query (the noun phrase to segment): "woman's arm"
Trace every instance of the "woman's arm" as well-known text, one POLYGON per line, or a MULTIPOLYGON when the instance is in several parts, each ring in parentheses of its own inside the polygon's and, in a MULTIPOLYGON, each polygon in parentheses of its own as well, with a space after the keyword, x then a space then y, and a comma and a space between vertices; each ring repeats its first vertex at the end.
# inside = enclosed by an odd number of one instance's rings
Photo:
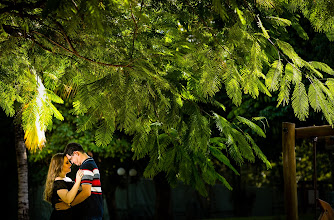
POLYGON ((82 191, 78 194, 70 205, 73 206, 78 204, 82 202, 88 198, 91 194, 91 185, 89 184, 84 184, 86 185, 82 185, 82 191))
POLYGON ((66 190, 68 189, 63 189, 57 190, 57 193, 58 195, 65 203, 70 204, 72 202, 76 195, 78 191, 81 181, 82 175, 83 177, 83 171, 79 169, 76 175, 76 181, 74 185, 70 191, 66 190))
POLYGON ((55 204, 56 211, 57 210, 66 210, 73 206, 74 206, 82 202, 86 199, 91 195, 91 185, 89 184, 84 184, 86 185, 82 185, 82 191, 74 198, 73 202, 69 203, 61 202, 55 204))

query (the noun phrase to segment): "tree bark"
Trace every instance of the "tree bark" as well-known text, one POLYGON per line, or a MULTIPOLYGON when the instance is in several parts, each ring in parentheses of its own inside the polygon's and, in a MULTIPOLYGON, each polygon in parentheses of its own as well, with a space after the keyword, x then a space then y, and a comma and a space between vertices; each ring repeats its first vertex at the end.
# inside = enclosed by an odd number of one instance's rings
POLYGON ((28 186, 28 167, 27 156, 26 147, 24 141, 24 133, 21 124, 20 120, 16 120, 15 122, 14 120, 15 137, 15 141, 16 155, 17 162, 18 184, 18 220, 28 220, 29 218, 29 209, 28 186))

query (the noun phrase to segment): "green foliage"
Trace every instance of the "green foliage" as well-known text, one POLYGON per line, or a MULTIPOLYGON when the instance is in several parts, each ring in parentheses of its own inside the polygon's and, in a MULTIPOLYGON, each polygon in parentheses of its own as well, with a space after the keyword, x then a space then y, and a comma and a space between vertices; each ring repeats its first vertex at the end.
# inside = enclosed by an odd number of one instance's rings
POLYGON ((215 112, 213 116, 215 120, 216 125, 225 141, 227 150, 233 159, 240 165, 244 162, 244 158, 253 163, 255 159, 254 152, 267 166, 267 168, 270 168, 270 164, 269 162, 251 137, 248 133, 243 132, 238 124, 240 123, 246 124, 249 128, 260 136, 265 137, 265 135, 263 131, 260 127, 249 120, 245 118, 238 116, 237 118, 239 123, 235 123, 232 124, 224 118, 217 114, 215 112))
MULTIPOLYGON (((313 181, 313 174, 314 168, 313 164, 314 154, 313 149, 313 145, 312 141, 302 141, 301 143, 297 143, 296 150, 296 165, 297 177, 298 181, 313 181)), ((317 153, 316 157, 317 163, 317 181, 327 181, 331 183, 332 179, 331 175, 332 169, 329 165, 332 158, 331 154, 331 150, 327 148, 325 141, 323 142, 319 141, 316 145, 317 147, 317 153), (321 160, 324 163, 320 163, 321 160)))
POLYGON ((308 99, 304 84, 300 83, 297 83, 295 87, 292 96, 292 106, 294 110, 296 116, 301 120, 305 120, 308 115, 309 110, 309 106, 308 99))
POLYGON ((333 27, 334 21, 334 10, 332 6, 332 2, 323 0, 315 2, 306 0, 299 0, 297 1, 291 1, 290 5, 293 10, 297 10, 298 9, 302 12, 305 17, 309 19, 312 25, 316 31, 320 31, 328 33, 330 33, 334 31, 333 27))
POLYGON ((80 133, 97 128, 94 132, 96 151, 106 148, 113 142, 115 130, 133 137, 132 148, 136 159, 147 157, 150 161, 143 175, 151 177, 162 171, 166 173, 168 181, 174 185, 178 179, 192 185, 202 193, 206 193, 205 184, 213 184, 218 180, 228 188, 232 188, 221 173, 216 172, 213 161, 217 160, 237 173, 234 164, 241 166, 245 161, 254 163, 257 157, 270 169, 270 163, 255 142, 252 135, 266 136, 260 126, 238 114, 227 119, 223 116, 230 102, 237 106, 241 106, 246 94, 256 99, 263 95, 270 97, 274 95, 278 106, 291 104, 296 117, 305 121, 309 115, 309 105, 316 112, 322 112, 329 124, 333 124, 333 71, 330 66, 318 61, 309 61, 300 56, 290 41, 280 37, 288 35, 292 27, 302 39, 308 39, 308 35, 300 24, 300 15, 309 20, 317 31, 324 31, 329 35, 333 32, 331 23, 333 10, 325 0, 315 4, 311 1, 284 1, 278 0, 249 2, 245 1, 160 1, 156 0, 142 1, 102 1, 43 1, 32 0, 27 1, 7 1, 0 3, 0 46, 1 56, 0 105, 10 117, 23 110, 23 126, 27 132, 36 128, 36 119, 40 118, 43 129, 52 125, 52 117, 63 119, 61 113, 53 106, 52 102, 60 103, 69 96, 73 98, 73 113, 81 118, 77 126, 80 133), (46 90, 47 98, 42 108, 37 106, 38 89, 35 77, 40 79, 46 90), (324 19, 320 19, 317 13, 322 10, 324 19), (36 74, 31 74, 31 69, 35 70, 36 74), (22 107, 16 109, 16 104, 22 107))
POLYGON ((55 120, 52 125, 50 129, 46 133, 47 141, 45 145, 42 149, 34 152, 30 152, 29 157, 29 162, 38 162, 43 161, 47 164, 55 153, 63 152, 66 145, 70 142, 76 142, 81 144, 86 152, 92 152, 97 155, 98 158, 117 158, 118 163, 122 163, 132 156, 131 149, 131 143, 124 137, 118 134, 114 134, 112 139, 108 145, 98 146, 95 143, 95 138, 93 130, 87 130, 78 132, 77 129, 78 124, 81 124, 85 119, 86 121, 87 116, 79 117, 68 112, 72 107, 66 104, 64 105, 57 105, 57 108, 61 111, 64 118, 64 121, 55 120))

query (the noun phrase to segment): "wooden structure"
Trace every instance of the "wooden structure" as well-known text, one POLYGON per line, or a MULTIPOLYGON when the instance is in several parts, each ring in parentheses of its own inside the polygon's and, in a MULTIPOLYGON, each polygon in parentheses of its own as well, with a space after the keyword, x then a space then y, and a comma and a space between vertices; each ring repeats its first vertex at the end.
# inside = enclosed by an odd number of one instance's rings
MULTIPOLYGON (((283 159, 283 165, 284 187, 285 200, 286 220, 298 220, 298 206, 297 193, 296 170, 295 145, 295 140, 299 138, 314 138, 314 153, 316 150, 316 145, 317 137, 334 136, 334 130, 331 125, 319 126, 313 126, 307 127, 295 128, 295 124, 286 122, 282 122, 282 137, 283 159)), ((316 178, 316 170, 314 166, 314 177, 316 178)), ((314 157, 314 164, 316 164, 316 161, 314 157)), ((315 189, 316 187, 316 180, 315 181, 315 189)), ((314 193, 316 194, 316 189, 314 193)))
POLYGON ((318 219, 319 220, 334 220, 334 212, 331 206, 326 202, 322 200, 318 199, 319 204, 322 210, 322 212, 318 219))

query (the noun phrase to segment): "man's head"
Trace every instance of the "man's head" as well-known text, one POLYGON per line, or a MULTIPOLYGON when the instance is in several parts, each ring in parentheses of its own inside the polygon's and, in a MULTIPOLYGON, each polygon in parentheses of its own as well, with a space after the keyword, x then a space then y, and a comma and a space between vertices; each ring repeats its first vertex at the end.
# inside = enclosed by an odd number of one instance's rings
POLYGON ((66 147, 64 153, 67 157, 70 162, 75 164, 75 165, 79 166, 81 165, 83 161, 83 157, 82 157, 85 153, 85 152, 80 144, 76 143, 69 143, 66 147))

